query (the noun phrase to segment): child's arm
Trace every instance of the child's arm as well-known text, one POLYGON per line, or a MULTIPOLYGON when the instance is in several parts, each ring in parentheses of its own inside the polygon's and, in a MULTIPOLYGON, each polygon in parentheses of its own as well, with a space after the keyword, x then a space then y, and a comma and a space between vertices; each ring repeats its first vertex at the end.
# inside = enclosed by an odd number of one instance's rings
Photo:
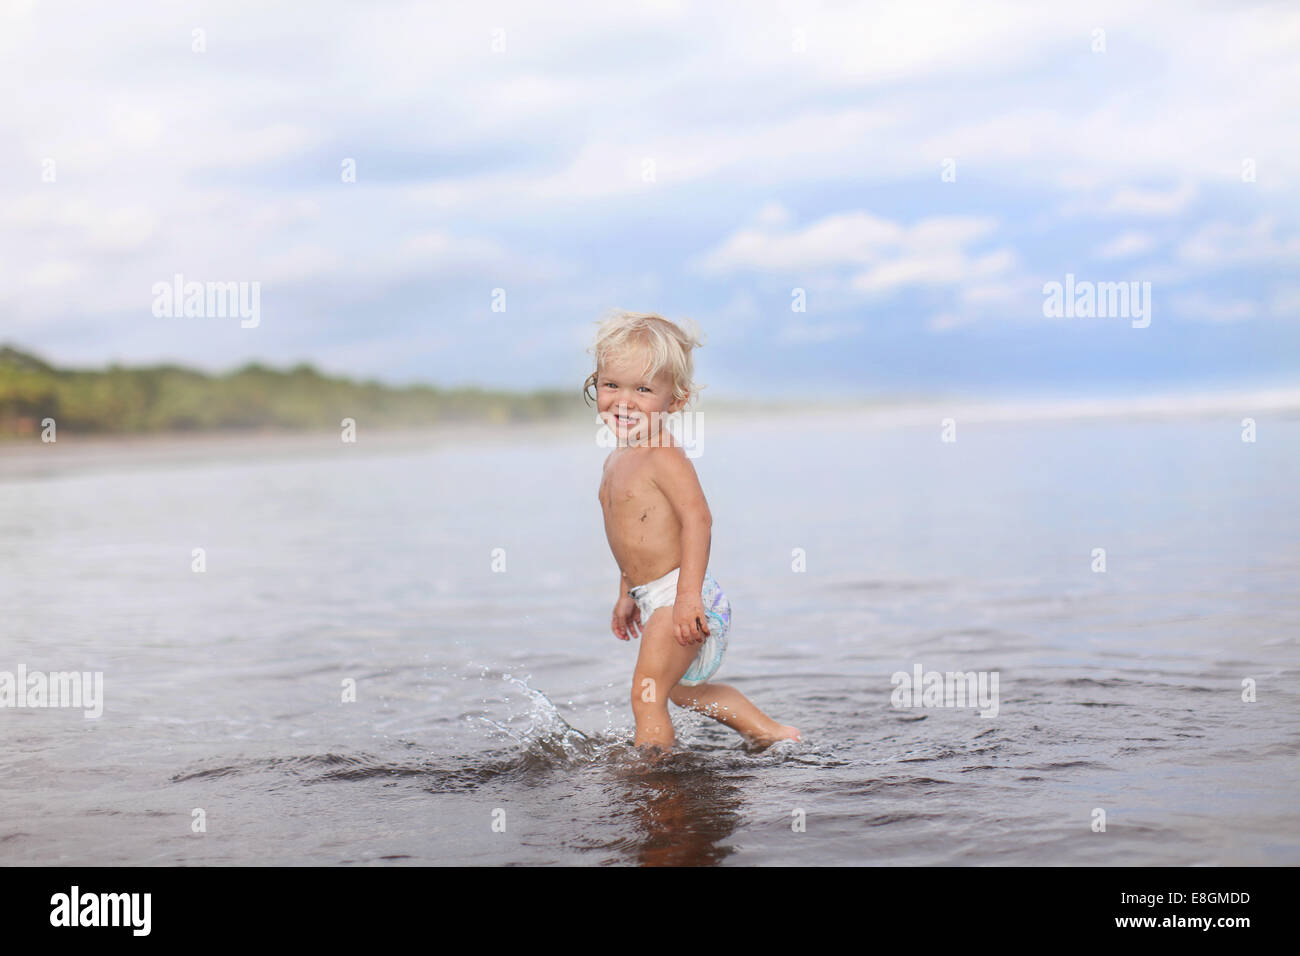
POLYGON ((652 478, 673 507, 681 526, 681 556, 677 587, 677 598, 674 608, 674 626, 679 643, 702 642, 710 632, 701 599, 704 575, 707 568, 711 545, 711 514, 693 465, 680 447, 672 447, 656 457, 656 468, 652 478))
POLYGON ((612 629, 614 634, 622 640, 628 640, 632 637, 640 638, 640 629, 643 623, 640 619, 640 609, 628 593, 631 586, 625 574, 620 571, 620 585, 619 595, 612 616, 612 629))

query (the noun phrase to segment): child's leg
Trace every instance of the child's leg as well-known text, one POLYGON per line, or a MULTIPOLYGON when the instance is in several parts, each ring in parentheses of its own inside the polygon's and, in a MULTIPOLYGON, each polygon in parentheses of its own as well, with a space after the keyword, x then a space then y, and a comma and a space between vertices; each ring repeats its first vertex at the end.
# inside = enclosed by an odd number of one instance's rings
POLYGON ((735 688, 724 684, 707 682, 699 685, 688 687, 678 684, 670 694, 670 699, 676 704, 705 714, 734 729, 752 743, 769 744, 781 739, 801 739, 796 727, 780 724, 770 718, 735 688))
POLYGON ((691 644, 684 647, 678 643, 672 629, 673 606, 656 608, 641 628, 640 647, 631 690, 631 702, 636 724, 635 746, 651 745, 667 749, 674 743, 675 737, 667 706, 670 693, 687 670, 699 650, 699 645, 691 644))

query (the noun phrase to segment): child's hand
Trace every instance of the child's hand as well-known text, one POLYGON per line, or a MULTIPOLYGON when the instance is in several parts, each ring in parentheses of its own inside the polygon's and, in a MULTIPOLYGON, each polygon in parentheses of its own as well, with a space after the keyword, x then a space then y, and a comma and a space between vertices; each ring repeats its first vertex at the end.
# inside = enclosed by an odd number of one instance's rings
POLYGON ((639 638, 642 624, 640 617, 640 610, 634 599, 625 594, 617 602, 613 611, 612 624, 612 630, 616 636, 625 641, 630 639, 629 635, 639 638))
POLYGON ((710 633, 708 619, 699 600, 679 600, 674 604, 674 630, 678 643, 683 646, 702 643, 710 633))

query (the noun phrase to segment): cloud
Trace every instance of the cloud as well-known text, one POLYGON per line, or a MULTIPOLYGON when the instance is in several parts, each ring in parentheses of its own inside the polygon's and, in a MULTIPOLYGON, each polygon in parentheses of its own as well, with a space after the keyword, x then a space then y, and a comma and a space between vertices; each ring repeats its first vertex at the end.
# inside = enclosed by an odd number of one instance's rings
POLYGON ((722 275, 745 270, 784 273, 797 279, 799 273, 848 268, 855 270, 845 286, 865 295, 878 295, 915 285, 951 285, 998 275, 1014 267, 1017 257, 1009 247, 974 255, 965 248, 990 236, 997 230, 997 220, 987 217, 945 216, 924 218, 909 226, 862 210, 830 215, 800 229, 783 230, 778 226, 743 227, 695 260, 692 266, 705 275, 722 275))
MULTIPOLYGON (((1068 4, 914 2, 809 5, 566 2, 559 17, 521 0, 482 5, 388 3, 381 18, 341 0, 320 0, 307 18, 294 9, 236 0, 188 14, 149 0, 77 7, 0 1, 0 125, 6 174, 0 178, 0 306, 32 347, 90 341, 128 360, 151 352, 155 324, 135 324, 152 282, 171 275, 267 281, 278 316, 294 315, 293 334, 257 346, 303 358, 353 355, 375 373, 411 360, 401 341, 431 341, 429 314, 454 322, 498 284, 536 328, 565 328, 634 294, 642 307, 691 313, 717 303, 722 329, 814 344, 874 335, 875 322, 853 332, 863 300, 896 295, 889 314, 918 332, 1032 313, 1026 275, 1061 274, 1086 258, 1141 261, 1143 276, 1180 295, 1194 276, 1214 272, 1216 314, 1246 320, 1248 269, 1292 266, 1300 256, 1293 222, 1300 158, 1300 12, 1288 4, 1167 8, 1109 0, 1068 4), (789 288, 807 288, 817 319, 790 323, 789 288), (359 181, 340 183, 339 163, 355 157, 359 181), (1083 216, 1106 220, 1104 235, 1069 222, 1083 216), (207 29, 207 52, 191 51, 191 29, 207 29), (1107 52, 1091 52, 1092 30, 1106 29, 1107 52), (942 183, 940 163, 953 157, 958 180, 942 183), (1258 181, 1241 182, 1242 160, 1254 161, 1258 181), (56 161, 57 182, 41 182, 44 160, 56 161)), ((519 368, 490 361, 493 326, 463 324, 463 375, 520 381, 519 368)), ((165 346, 177 359, 208 357, 212 340, 176 334, 165 346)), ((534 366, 544 379, 568 344, 538 336, 534 366)), ((1279 305, 1258 306, 1257 319, 1294 305, 1294 296, 1279 291, 1279 305)))
POLYGON ((1116 191, 1104 205, 1103 211, 1112 215, 1160 216, 1171 216, 1183 212, 1197 195, 1197 190, 1189 185, 1184 185, 1172 190, 1162 190, 1127 188, 1116 191))
POLYGON ((786 225, 791 220, 791 215, 788 209, 778 201, 772 201, 765 204, 755 215, 755 222, 764 227, 780 227, 786 225))
POLYGON ((878 262, 889 253, 952 249, 988 236, 997 228, 996 220, 985 217, 934 217, 921 220, 909 226, 860 210, 829 215, 803 228, 785 232, 771 226, 746 228, 736 232, 714 249, 697 258, 696 264, 703 272, 717 274, 746 269, 792 271, 878 262))
POLYGON ((971 256, 962 251, 911 253, 881 264, 855 277, 852 281, 853 288, 869 294, 884 294, 910 285, 956 285, 974 280, 985 279, 1007 272, 1016 262, 1016 255, 1010 249, 1000 249, 984 255, 971 256))
POLYGON ((771 225, 741 229, 695 261, 695 266, 705 274, 722 274, 745 269, 788 272, 871 262, 890 246, 897 247, 906 236, 906 230, 900 225, 862 210, 828 216, 813 224, 791 232, 783 232, 771 225))
POLYGON ((926 322, 926 327, 929 332, 941 333, 970 324, 974 321, 974 317, 969 314, 947 312, 931 316, 926 322))
POLYGON ((1300 235, 1293 231, 1284 235, 1275 215, 1260 215, 1251 223, 1244 225, 1226 222, 1217 222, 1204 225, 1180 244, 1177 251, 1179 258, 1200 268, 1211 267, 1222 268, 1236 264, 1271 264, 1300 262, 1300 235))
POLYGON ((1149 251, 1155 246, 1155 240, 1150 234, 1139 232, 1126 232, 1111 239, 1095 248, 1093 255, 1097 258, 1107 260, 1129 258, 1140 255, 1149 251))
POLYGON ((1128 186, 1113 188, 1109 185, 1109 176, 1102 182, 1080 180, 1069 184, 1076 188, 1072 196, 1058 207, 1059 214, 1064 217, 1135 218, 1141 220, 1178 217, 1189 210, 1200 194, 1196 187, 1187 183, 1163 188, 1128 186))

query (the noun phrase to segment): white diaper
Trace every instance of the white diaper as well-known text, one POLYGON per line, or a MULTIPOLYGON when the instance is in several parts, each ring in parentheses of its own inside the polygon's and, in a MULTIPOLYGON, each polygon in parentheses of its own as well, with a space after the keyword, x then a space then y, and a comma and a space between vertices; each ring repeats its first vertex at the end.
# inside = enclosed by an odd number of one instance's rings
MULTIPOLYGON (((685 686, 694 686, 707 682, 720 666, 725 651, 731 620, 731 607, 729 601, 707 568, 704 576, 701 598, 707 616, 710 633, 705 639, 690 666, 678 683, 685 686)), ((672 607, 675 603, 680 566, 652 582, 629 589, 628 594, 637 602, 642 626, 646 625, 655 609, 662 607, 672 607)))

